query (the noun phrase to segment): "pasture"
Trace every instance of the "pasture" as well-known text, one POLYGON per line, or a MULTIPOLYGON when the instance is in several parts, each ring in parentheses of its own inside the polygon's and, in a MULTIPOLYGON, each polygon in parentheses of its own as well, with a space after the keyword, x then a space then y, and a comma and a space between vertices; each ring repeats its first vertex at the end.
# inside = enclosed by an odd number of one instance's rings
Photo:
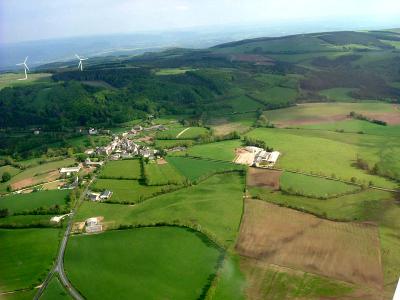
POLYGON ((299 174, 287 172, 283 172, 282 176, 280 178, 280 189, 284 192, 288 194, 292 194, 304 196, 314 198, 327 198, 336 197, 344 194, 353 193, 360 191, 361 189, 359 186, 347 184, 342 182, 315 177, 299 174))
POLYGON ((58 243, 60 238, 60 229, 16 229, 10 230, 4 229, 0 229, 0 253, 4 254, 0 256, 0 291, 8 291, 33 287, 39 284, 45 277, 56 255, 58 247, 58 243))
POLYGON ((224 123, 212 125, 212 128, 214 135, 219 136, 226 135, 233 132, 243 133, 250 129, 250 126, 239 122, 222 122, 224 123))
POLYGON ((183 74, 189 71, 193 71, 196 69, 184 68, 163 68, 165 69, 160 69, 155 71, 155 74, 160 76, 171 75, 176 75, 183 74))
POLYGON ((24 211, 30 211, 41 207, 46 208, 57 205, 64 207, 67 203, 69 192, 68 190, 54 190, 50 191, 44 191, 34 192, 26 194, 17 194, 1 197, 0 198, 0 209, 8 208, 10 214, 23 212, 24 211))
POLYGON ((373 117, 371 116, 378 114, 382 117, 400 113, 396 112, 392 104, 381 102, 372 102, 349 103, 319 103, 299 104, 293 107, 263 112, 264 114, 271 122, 280 127, 294 127, 302 125, 310 125, 328 122, 335 122, 349 119, 348 115, 352 111, 365 115, 373 117))
POLYGON ((91 186, 93 190, 111 190, 113 193, 110 201, 115 202, 119 202, 136 203, 153 196, 161 191, 167 187, 163 186, 149 186, 142 184, 137 180, 113 179, 98 179, 91 186))
POLYGON ((188 179, 193 182, 200 179, 215 173, 226 171, 235 170, 243 170, 245 167, 228 162, 222 161, 216 161, 204 159, 200 159, 182 156, 167 156, 167 161, 172 165, 184 176, 188 179))
POLYGON ((246 200, 245 212, 236 249, 242 255, 267 263, 271 263, 321 275, 379 290, 383 289, 383 275, 382 271, 379 234, 377 226, 368 224, 354 223, 342 223, 323 220, 310 215, 257 200, 246 200))
POLYGON ((15 190, 34 185, 53 180, 59 178, 59 173, 58 168, 70 166, 74 164, 75 160, 71 158, 40 164, 36 166, 26 169, 12 177, 11 180, 5 183, 0 183, 0 193, 6 191, 9 184, 13 190, 15 190))
POLYGON ((330 88, 332 89, 328 89, 320 91, 320 94, 326 97, 330 100, 332 101, 347 102, 355 102, 356 100, 351 96, 351 92, 355 90, 356 89, 350 88, 330 88))
POLYGON ((139 159, 132 159, 128 160, 124 160, 110 161, 105 164, 100 173, 99 178, 110 179, 138 179, 142 178, 141 169, 141 164, 139 159))
POLYGON ((366 184, 370 182, 377 186, 394 188, 398 185, 394 182, 356 167, 355 164, 357 156, 368 162, 369 166, 373 167, 377 162, 381 167, 382 171, 391 172, 396 176, 395 173, 400 171, 400 165, 396 162, 395 158, 400 148, 398 139, 384 137, 353 134, 347 134, 325 131, 315 131, 290 129, 263 129, 259 128, 252 131, 247 134, 249 137, 265 141, 267 145, 282 153, 275 167, 291 170, 339 178, 350 181, 353 176, 357 181, 366 184))
POLYGON ((9 216, 4 218, 0 218, 0 228, 6 228, 11 226, 14 227, 21 228, 25 228, 31 226, 37 227, 37 225, 45 226, 49 226, 52 215, 17 215, 13 216, 9 216))
POLYGON ((180 146, 188 147, 193 145, 194 141, 192 140, 155 140, 155 142, 154 143, 156 148, 168 149, 180 146))
POLYGON ((40 298, 42 300, 52 300, 57 299, 63 300, 72 299, 66 291, 56 275, 53 277, 40 298))
POLYGON ((218 160, 231 161, 235 158, 235 149, 241 146, 240 140, 227 140, 229 141, 224 141, 206 144, 195 145, 187 150, 187 153, 192 156, 204 157, 218 160))
POLYGON ((69 279, 87 299, 183 299, 198 299, 203 292, 203 287, 207 284, 209 276, 215 272, 217 262, 220 256, 220 251, 206 240, 207 238, 198 233, 181 228, 173 227, 153 227, 107 232, 98 235, 82 236, 73 236, 69 241, 65 259, 65 266, 69 279), (96 273, 96 281, 91 277, 96 273), (97 251, 93 252, 94 247, 97 251))
POLYGON ((203 232, 219 241, 221 245, 231 245, 235 242, 243 207, 243 199, 244 177, 236 173, 215 175, 197 185, 192 186, 169 193, 158 196, 132 206, 114 204, 100 203, 84 202, 80 208, 76 217, 77 221, 84 220, 94 215, 99 215, 104 216, 105 221, 109 222, 110 227, 117 227, 121 224, 144 225, 148 225, 160 222, 182 224, 186 224, 196 227, 200 225, 203 232))
POLYGON ((20 171, 21 173, 21 170, 13 166, 9 165, 4 165, 6 166, 1 166, 0 169, 0 178, 2 177, 3 173, 8 172, 11 176, 12 177, 19 173, 20 171))
POLYGON ((156 133, 156 138, 159 139, 176 139, 189 140, 193 140, 199 138, 200 136, 209 135, 209 131, 207 128, 201 127, 186 127, 180 126, 178 127, 170 128, 164 131, 156 133))
POLYGON ((144 173, 145 181, 147 185, 158 185, 177 184, 181 184, 184 182, 185 178, 176 170, 174 166, 169 163, 165 161, 165 163, 160 163, 161 160, 156 161, 151 161, 148 163, 144 163, 144 173))

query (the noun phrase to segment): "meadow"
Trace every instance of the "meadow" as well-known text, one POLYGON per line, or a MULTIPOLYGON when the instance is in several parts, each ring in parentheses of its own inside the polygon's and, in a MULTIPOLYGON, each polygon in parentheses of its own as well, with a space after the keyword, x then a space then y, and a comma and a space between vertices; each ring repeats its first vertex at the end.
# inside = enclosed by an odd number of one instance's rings
POLYGON ((55 274, 51 280, 40 298, 42 300, 52 300, 57 299, 63 300, 72 299, 66 291, 57 276, 55 274))
POLYGON ((398 163, 387 160, 394 158, 399 148, 399 143, 397 139, 384 137, 324 131, 315 131, 290 129, 255 129, 247 134, 249 137, 265 141, 267 146, 272 147, 277 151, 281 152, 282 154, 277 163, 276 167, 290 170, 299 171, 343 179, 349 182, 353 176, 356 182, 367 184, 372 183, 373 185, 390 188, 396 188, 398 184, 387 179, 370 173, 355 166, 357 158, 365 160, 371 168, 376 164, 380 164, 382 169, 387 172, 391 171, 396 172, 399 168, 398 163))
POLYGON ((20 169, 13 166, 7 165, 3 166, 1 166, 0 169, 0 178, 2 177, 3 173, 7 172, 8 173, 13 177, 14 176, 20 172, 22 171, 20 169))
POLYGON ((313 198, 328 198, 335 197, 341 195, 350 193, 354 193, 362 189, 358 186, 347 184, 342 182, 315 177, 299 174, 287 172, 283 172, 280 178, 280 189, 284 192, 290 194, 295 194, 313 198))
POLYGON ((357 99, 354 99, 350 94, 351 92, 355 90, 356 89, 348 88, 330 88, 332 89, 328 89, 320 91, 320 94, 326 97, 330 100, 334 101, 349 102, 353 102, 357 99))
POLYGON ((211 175, 215 173, 234 170, 241 170, 245 168, 243 166, 234 164, 229 162, 221 161, 215 161, 211 160, 194 158, 190 157, 182 156, 167 156, 167 161, 172 165, 184 176, 193 182, 207 176, 211 175))
POLYGON ((188 149, 187 153, 192 156, 204 157, 218 160, 231 161, 235 158, 235 149, 241 146, 240 140, 227 140, 229 141, 224 141, 206 144, 196 145, 188 149))
POLYGON ((137 180, 113 179, 97 179, 91 187, 94 190, 111 190, 113 193, 109 201, 116 202, 137 203, 156 194, 161 192, 164 189, 168 188, 168 186, 149 186, 142 184, 137 180))
POLYGON ((108 161, 102 169, 100 175, 99 173, 99 178, 110 179, 142 179, 141 168, 141 164, 139 159, 131 159, 133 160, 128 160, 108 161))
POLYGON ((192 140, 155 140, 154 144, 156 148, 168 149, 180 146, 188 147, 193 145, 194 141, 192 140))
POLYGON ((147 185, 158 185, 177 184, 181 184, 184 182, 185 178, 176 170, 174 166, 169 163, 164 163, 160 164, 160 163, 153 161, 148 162, 150 163, 144 163, 144 173, 145 181, 147 185))
POLYGON ((237 173, 215 175, 197 185, 192 186, 169 193, 158 196, 132 206, 121 205, 115 204, 84 202, 77 213, 76 220, 85 220, 89 217, 96 215, 104 216, 106 222, 109 222, 111 227, 117 227, 121 224, 132 225, 149 225, 160 222, 183 224, 187 224, 194 227, 201 226, 201 231, 214 238, 222 245, 230 246, 235 242, 243 207, 244 176, 237 173))
POLYGON ((7 228, 11 227, 24 228, 28 228, 32 226, 35 227, 41 226, 45 226, 50 227, 50 220, 53 215, 18 215, 14 216, 9 216, 4 218, 0 218, 0 228, 7 228))
POLYGON ((0 253, 7 253, 10 255, 0 255, 0 291, 8 291, 33 287, 39 284, 47 274, 57 253, 58 245, 60 237, 60 229, 12 229, 14 230, 0 229, 0 253))
POLYGON ((68 190, 54 190, 50 191, 44 191, 34 192, 26 194, 15 194, 7 196, 0 197, 0 209, 8 208, 10 214, 33 210, 41 207, 46 208, 53 206, 58 205, 62 208, 66 205, 68 198, 69 194, 68 190))
POLYGON ((199 299, 203 292, 203 287, 207 284, 209 276, 214 273, 220 254, 220 250, 205 241, 206 237, 192 231, 176 227, 153 227, 107 232, 99 235, 83 236, 74 236, 70 239, 66 253, 65 262, 65 267, 69 278, 86 299, 129 299, 183 299, 199 299), (95 272, 96 280, 91 277, 95 272), (93 252, 93 247, 98 251, 93 252))
POLYGON ((18 73, 9 73, 1 74, 0 77, 0 90, 6 87, 14 87, 28 85, 37 84, 43 82, 48 83, 52 82, 51 78, 51 74, 47 73, 34 73, 28 74, 28 79, 26 80, 20 81, 17 79, 24 78, 23 69, 22 67, 22 72, 18 73))
POLYGON ((180 126, 178 127, 170 128, 164 131, 156 133, 156 138, 159 139, 173 139, 192 140, 197 139, 198 137, 209 134, 209 130, 207 128, 201 127, 188 127, 180 126))

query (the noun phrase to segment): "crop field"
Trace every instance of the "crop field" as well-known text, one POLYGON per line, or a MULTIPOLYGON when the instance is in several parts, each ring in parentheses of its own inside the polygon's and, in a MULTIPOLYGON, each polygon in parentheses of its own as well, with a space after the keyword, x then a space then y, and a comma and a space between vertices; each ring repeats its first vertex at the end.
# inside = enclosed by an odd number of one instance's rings
POLYGON ((342 223, 329 221, 293 210, 273 205, 257 200, 246 200, 245 213, 238 241, 236 248, 240 254, 249 257, 265 262, 298 269, 307 272, 311 272, 340 280, 361 285, 378 290, 383 289, 383 278, 378 227, 370 224, 354 223, 342 223))
POLYGON ((258 168, 254 168, 250 167, 248 170, 247 181, 247 185, 250 187, 269 187, 275 190, 279 190, 280 184, 280 179, 282 172, 277 170, 262 169, 258 168))
POLYGON ((109 161, 103 168, 100 173, 99 178, 110 179, 139 179, 142 177, 141 170, 141 164, 139 159, 134 159, 130 160, 109 161))
POLYGON ((142 184, 137 180, 111 179, 97 179, 91 187, 95 190, 111 190, 113 193, 111 197, 110 201, 115 202, 124 202, 135 203, 150 197, 160 192, 167 187, 163 186, 149 186, 142 184))
POLYGON ((246 275, 247 283, 246 294, 249 299, 287 300, 304 299, 312 300, 325 299, 332 297, 339 299, 349 299, 344 296, 357 298, 365 300, 374 300, 374 298, 364 298, 365 292, 360 295, 358 291, 354 291, 354 286, 348 283, 313 274, 292 269, 269 264, 252 259, 246 258, 241 258, 241 268, 246 275))
POLYGON ((8 291, 33 287, 39 284, 45 277, 56 255, 60 236, 60 231, 57 229, 12 229, 14 230, 0 229, 0 253, 7 253, 10 255, 0 255, 0 291, 8 291))
POLYGON ((29 168, 19 173, 10 179, 12 180, 5 183, 0 183, 0 193, 6 191, 9 184, 13 190, 19 189, 44 182, 54 180, 59 178, 59 174, 58 169, 62 167, 66 167, 72 165, 74 162, 74 160, 70 158, 61 160, 42 164, 29 168))
POLYGON ((196 145, 187 150, 187 153, 192 156, 204 157, 219 160, 232 161, 235 157, 235 149, 241 146, 240 140, 230 140, 226 141, 219 142, 206 144, 196 145))
POLYGON ((280 127, 284 127, 288 126, 295 127, 301 125, 312 125, 327 122, 329 123, 341 121, 349 119, 348 115, 352 111, 371 117, 378 117, 384 121, 385 118, 395 115, 400 115, 400 112, 397 112, 392 104, 380 102, 363 102, 361 103, 323 103, 301 104, 288 108, 266 111, 264 114, 271 122, 280 127))
POLYGON ((53 277, 48 285, 45 290, 40 299, 43 300, 50 300, 57 299, 63 300, 72 299, 66 291, 61 283, 57 277, 58 276, 53 276, 53 277))
POLYGON ((283 192, 290 194, 296 194, 308 197, 317 198, 325 198, 336 197, 340 195, 357 192, 361 189, 359 186, 353 185, 331 180, 299 174, 287 172, 283 172, 282 176, 280 178, 280 187, 283 192))
POLYGON ((213 125, 212 127, 213 133, 217 136, 225 135, 231 133, 235 131, 239 133, 242 133, 248 130, 249 130, 250 126, 248 125, 243 124, 239 122, 223 122, 225 123, 213 125))
POLYGON ((147 185, 157 185, 178 184, 182 184, 185 179, 175 168, 175 167, 167 162, 162 164, 158 162, 152 161, 144 164, 144 174, 145 180, 147 185))
POLYGON ((0 209, 7 208, 10 214, 17 213, 25 211, 33 210, 40 207, 50 207, 55 205, 59 205, 61 207, 65 206, 69 195, 69 191, 65 190, 58 191, 57 189, 53 191, 44 191, 36 192, 25 194, 18 194, 0 197, 0 209))
POLYGON ((358 156, 364 159, 372 167, 376 163, 380 165, 382 169, 395 175, 400 169, 400 167, 395 158, 400 148, 398 139, 393 138, 354 134, 347 134, 325 131, 320 131, 277 129, 255 129, 247 134, 249 137, 265 141, 267 145, 282 153, 277 163, 276 167, 291 170, 300 171, 344 179, 348 181, 353 177, 359 182, 367 184, 370 182, 377 186, 392 188, 397 187, 396 183, 379 176, 373 175, 354 166, 358 156))
POLYGON ((215 173, 232 170, 241 170, 245 167, 238 165, 229 162, 219 161, 215 161, 204 159, 200 159, 182 156, 168 156, 167 161, 177 169, 180 173, 193 182, 203 177, 208 176, 215 173))
POLYGON ((51 82, 51 74, 47 73, 33 73, 28 75, 28 79, 23 81, 18 81, 18 79, 23 78, 24 78, 23 70, 23 68, 21 73, 9 73, 1 74, 0 77, 0 90, 6 87, 14 87, 26 85, 35 84, 42 82, 51 82))
POLYGON ((204 241, 205 237, 186 229, 174 227, 152 227, 127 230, 106 232, 98 235, 82 236, 75 236, 70 239, 66 253, 65 265, 68 276, 85 298, 92 299, 173 299, 199 299, 210 275, 214 273, 220 254, 220 250, 204 241), (91 277, 96 273, 96 281, 91 277), (97 251, 93 252, 94 247, 97 251))
POLYGON ((77 220, 84 220, 94 215, 99 215, 104 216, 105 220, 111 222, 112 227, 121 224, 148 225, 160 222, 187 224, 194 226, 200 225, 203 230, 210 236, 214 237, 224 245, 231 245, 235 242, 243 207, 243 199, 244 177, 236 173, 230 174, 215 175, 197 185, 192 186, 149 199, 132 207, 124 205, 101 203, 84 202, 77 214, 77 220))

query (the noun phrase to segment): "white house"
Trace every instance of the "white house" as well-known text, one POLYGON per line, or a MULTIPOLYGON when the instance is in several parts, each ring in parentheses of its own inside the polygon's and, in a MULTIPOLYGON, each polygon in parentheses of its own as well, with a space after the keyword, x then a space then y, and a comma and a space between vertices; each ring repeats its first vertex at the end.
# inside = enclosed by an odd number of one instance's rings
POLYGON ((100 193, 90 192, 89 193, 88 191, 87 196, 91 201, 99 201, 100 199, 100 193))
POLYGON ((113 194, 112 191, 108 190, 103 191, 100 195, 100 199, 105 200, 109 199, 112 195, 113 194))

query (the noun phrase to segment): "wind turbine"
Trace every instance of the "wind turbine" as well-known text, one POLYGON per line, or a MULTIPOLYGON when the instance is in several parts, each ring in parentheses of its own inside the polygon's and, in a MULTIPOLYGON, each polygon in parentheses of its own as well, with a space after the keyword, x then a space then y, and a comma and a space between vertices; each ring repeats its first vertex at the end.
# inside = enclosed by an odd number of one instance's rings
POLYGON ((30 71, 29 68, 26 63, 28 58, 28 56, 27 56, 24 61, 23 63, 15 64, 18 66, 23 65, 24 67, 25 78, 17 79, 20 80, 26 80, 28 78, 27 75, 27 70, 30 71))
POLYGON ((78 70, 79 68, 82 72, 83 70, 83 66, 82 61, 86 60, 89 58, 85 58, 78 56, 80 55, 75 54, 75 56, 79 59, 78 70))

